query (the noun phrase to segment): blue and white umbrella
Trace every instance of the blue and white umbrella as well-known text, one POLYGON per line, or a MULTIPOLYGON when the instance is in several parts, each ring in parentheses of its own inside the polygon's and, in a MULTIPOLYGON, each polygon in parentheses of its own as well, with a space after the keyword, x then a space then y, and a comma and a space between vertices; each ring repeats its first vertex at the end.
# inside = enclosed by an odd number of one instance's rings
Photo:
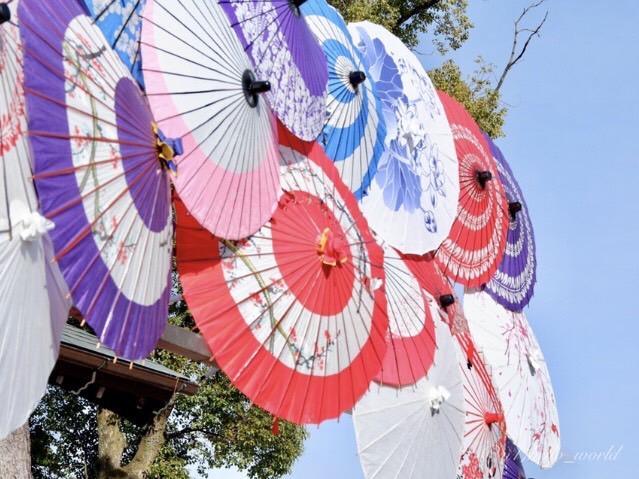
POLYGON ((436 250, 447 237, 457 214, 459 194, 459 167, 452 133, 442 104, 433 85, 420 62, 399 39, 380 26, 365 22, 347 26, 356 46, 363 55, 380 97, 387 130, 384 149, 377 166, 377 172, 366 195, 361 200, 362 208, 371 228, 385 241, 401 252, 407 254, 423 254, 436 250))
POLYGON ((321 45, 328 62, 329 73, 326 122, 318 140, 323 147, 328 157, 334 161, 342 179, 359 200, 365 195, 377 170, 377 165, 383 151, 386 129, 382 111, 382 104, 362 55, 354 45, 346 24, 340 14, 324 0, 307 0, 301 7, 302 13, 321 45))
POLYGON ((142 12, 147 0, 80 0, 80 3, 85 3, 89 14, 93 18, 95 23, 102 31, 111 47, 115 50, 140 86, 144 89, 140 50, 140 41, 142 12))

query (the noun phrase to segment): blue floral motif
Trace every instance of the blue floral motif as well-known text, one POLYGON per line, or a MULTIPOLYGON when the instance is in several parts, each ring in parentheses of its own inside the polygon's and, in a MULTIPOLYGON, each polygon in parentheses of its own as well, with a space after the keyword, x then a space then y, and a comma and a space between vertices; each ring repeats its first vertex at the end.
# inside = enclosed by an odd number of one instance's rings
POLYGON ((395 139, 390 142, 390 147, 383 156, 380 165, 376 178, 377 183, 382 189, 385 204, 394 211, 398 211, 402 207, 411 213, 420 208, 420 202, 422 191, 419 178, 415 171, 414 166, 410 160, 411 156, 406 146, 401 146, 398 141, 395 139))
POLYGON ((429 192, 430 198, 430 202, 433 208, 437 208, 438 197, 446 198, 445 183, 444 164, 439 158, 439 153, 437 144, 432 143, 430 136, 426 134, 417 146, 415 153, 416 161, 418 170, 422 172, 422 186, 424 190, 429 192))

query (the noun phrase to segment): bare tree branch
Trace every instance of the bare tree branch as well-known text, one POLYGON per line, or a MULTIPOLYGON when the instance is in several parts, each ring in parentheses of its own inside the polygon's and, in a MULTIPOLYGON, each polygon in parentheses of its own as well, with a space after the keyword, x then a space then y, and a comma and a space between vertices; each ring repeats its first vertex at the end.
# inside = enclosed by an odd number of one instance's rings
POLYGON ((525 8, 522 13, 514 23, 514 35, 511 53, 509 60, 504 69, 495 89, 497 93, 502 86, 507 75, 514 66, 521 61, 530 43, 535 36, 539 37, 541 29, 548 17, 548 11, 546 11, 542 21, 533 29, 519 27, 521 22, 530 11, 538 7, 547 0, 541 0, 536 3, 530 5, 525 8), (522 47, 518 52, 519 38, 522 33, 529 33, 522 47))
POLYGON ((440 2, 440 0, 430 0, 423 3, 419 4, 402 14, 396 23, 396 27, 398 28, 413 17, 431 8, 440 2))

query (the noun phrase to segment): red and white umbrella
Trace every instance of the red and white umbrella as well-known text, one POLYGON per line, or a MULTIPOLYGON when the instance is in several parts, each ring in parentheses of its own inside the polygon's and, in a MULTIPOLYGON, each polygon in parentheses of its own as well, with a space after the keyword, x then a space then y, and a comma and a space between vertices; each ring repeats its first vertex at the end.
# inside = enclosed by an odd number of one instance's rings
POLYGON ((504 254, 510 220, 509 205, 493 158, 488 145, 480 129, 462 105, 443 92, 438 91, 453 133, 459 166, 459 199, 457 209, 457 216, 448 237, 437 250, 436 258, 443 271, 455 281, 470 287, 479 287, 488 282, 495 273, 504 254))
POLYGON ((509 435, 518 448, 527 455, 529 459, 542 467, 551 467, 559 457, 560 449, 560 438, 557 406, 547 366, 535 336, 524 314, 509 311, 495 301, 488 293, 480 291, 468 291, 464 297, 464 308, 471 331, 493 372, 493 378, 503 406, 509 435))
POLYGON ((433 316, 433 303, 423 291, 417 276, 424 261, 422 257, 401 254, 389 245, 382 244, 384 251, 384 268, 386 280, 382 288, 386 296, 389 322, 388 348, 382 369, 374 380, 385 385, 399 387, 414 384, 426 375, 433 362, 436 346, 433 316))
POLYGON ((32 154, 28 138, 23 85, 23 51, 18 28, 18 0, 0 6, 0 165, 0 281, 0 412, 0 440, 25 423, 45 392, 49 375, 57 360, 61 335, 71 305, 67 297, 68 291, 57 265, 52 261, 54 256, 52 244, 47 233, 54 225, 39 214, 36 192, 31 177, 32 154))
POLYGON ((260 77, 232 28, 222 6, 217 1, 173 0, 148 0, 143 14, 142 41, 143 70, 147 96, 157 124, 167 136, 183 140, 184 152, 177 160, 177 175, 174 179, 175 188, 189 211, 203 227, 222 238, 239 239, 256 232, 271 216, 275 208, 280 190, 276 126, 275 118, 263 96, 271 88, 267 78, 260 77))
POLYGON ((317 143, 303 143, 281 129, 281 168, 284 193, 271 220, 252 236, 240 241, 219 240, 200 228, 177 202, 177 261, 185 299, 217 362, 237 387, 255 403, 279 417, 298 423, 318 423, 351 409, 380 369, 385 352, 388 324, 384 294, 377 286, 384 278, 382 252, 371 235, 352 194, 341 181, 336 169, 317 143))
POLYGON ((359 457, 366 479, 410 478, 454 478, 458 467, 464 431, 465 415, 464 411, 465 395, 461 369, 457 360, 454 342, 446 325, 438 321, 436 332, 438 346, 434 362, 427 375, 413 386, 400 389, 373 384, 370 390, 362 397, 353 410, 353 421, 356 433, 359 457))

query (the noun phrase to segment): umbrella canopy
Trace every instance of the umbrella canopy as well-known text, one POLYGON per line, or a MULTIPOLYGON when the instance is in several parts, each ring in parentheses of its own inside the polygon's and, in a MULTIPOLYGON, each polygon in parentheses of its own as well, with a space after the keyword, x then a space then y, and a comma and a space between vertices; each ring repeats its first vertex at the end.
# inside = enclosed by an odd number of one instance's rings
POLYGON ((487 293, 478 291, 468 291, 464 298, 464 309, 473 335, 476 339, 493 371, 493 378, 504 407, 509 436, 518 447, 529 459, 542 467, 551 467, 556 461, 560 452, 560 438, 557 408, 549 373, 538 343, 523 313, 510 312, 495 302, 487 293))
POLYGON ((383 384, 397 387, 414 384, 426 375, 432 364, 436 346, 432 308, 434 302, 423 291, 417 276, 412 270, 417 270, 417 274, 428 273, 420 271, 424 260, 420 257, 402 255, 386 244, 382 244, 384 252, 384 269, 386 280, 382 288, 386 296, 389 323, 388 346, 382 369, 374 380, 383 384))
POLYGON ((2 13, 10 16, 10 21, 0 23, 0 165, 0 261, 0 347, 0 440, 25 423, 45 392, 49 375, 57 359, 62 331, 71 305, 66 298, 68 291, 56 264, 52 264, 53 250, 47 231, 54 226, 39 214, 36 193, 31 178, 31 151, 28 139, 23 84, 23 54, 18 27, 18 1, 12 1, 2 13))
POLYGON ((341 181, 335 168, 317 143, 307 144, 295 139, 281 128, 282 179, 285 192, 271 220, 254 235, 241 241, 219 240, 200 228, 177 202, 177 262, 185 299, 217 362, 238 388, 259 406, 282 418, 298 423, 315 423, 332 418, 351 408, 380 369, 385 352, 388 323, 384 296, 378 285, 384 279, 382 251, 370 235, 352 194, 341 181))
POLYGON ((360 52, 353 44, 351 36, 341 15, 324 0, 308 0, 301 5, 303 15, 320 43, 328 61, 329 79, 328 83, 327 112, 324 128, 318 140, 322 145, 328 157, 334 161, 342 179, 358 200, 362 199, 363 193, 367 191, 376 172, 378 162, 383 152, 386 130, 382 109, 382 103, 360 52))
POLYGON ((421 379, 413 386, 400 389, 373 384, 370 389, 358 402, 353 410, 353 417, 359 457, 366 479, 403 478, 455 478, 460 456, 465 419, 462 371, 456 359, 455 347, 448 328, 441 322, 436 325, 437 345, 435 360, 426 377, 421 379))
POLYGON ((504 253, 510 216, 506 196, 497 172, 497 168, 484 137, 476 123, 459 103, 440 90, 440 96, 453 132, 459 165, 460 188, 458 206, 458 213, 450 233, 437 252, 436 258, 443 271, 454 280, 467 286, 478 287, 488 282, 495 273, 504 253))
POLYGON ((522 464, 520 451, 508 437, 506 443, 506 455, 503 474, 503 479, 526 479, 526 475, 522 464))
POLYGON ((21 28, 25 52, 25 78, 27 113, 34 156, 34 175, 43 213, 56 226, 50 233, 55 249, 55 255, 75 305, 103 342, 121 356, 131 359, 146 357, 153 349, 165 327, 171 282, 172 228, 168 160, 179 146, 155 133, 151 115, 138 87, 100 32, 75 0, 63 0, 53 3, 36 0, 23 0, 20 4, 21 28))
POLYGON ((236 33, 253 64, 257 78, 270 81, 271 89, 265 96, 272 109, 288 130, 303 140, 312 141, 318 137, 325 123, 328 69, 325 55, 303 17, 299 8, 304 0, 217 0, 226 13, 236 33))
POLYGON ((447 237, 456 215, 459 192, 458 164, 452 134, 441 101, 418 59, 394 36, 382 27, 366 22, 349 24, 349 29, 357 46, 363 54, 382 101, 384 117, 387 129, 384 151, 379 161, 376 176, 362 199, 362 209, 372 229, 387 242, 404 254, 422 254, 435 250, 447 237))
POLYGON ((144 89, 144 84, 142 72, 142 61, 140 51, 141 19, 146 0, 130 0, 126 1, 116 0, 79 0, 84 2, 91 16, 102 31, 107 41, 116 52, 140 86, 144 89))
POLYGON ((469 337, 464 337, 459 334, 454 334, 458 353, 458 360, 463 372, 462 381, 465 393, 464 409, 466 414, 462 447, 462 454, 458 469, 458 475, 465 479, 485 479, 502 477, 505 454, 506 426, 502 407, 492 382, 491 373, 484 361, 482 354, 475 352, 469 361, 467 343, 473 340, 469 337))
POLYGON ((169 136, 182 138, 184 153, 177 161, 178 173, 174 181, 176 190, 189 211, 203 227, 222 238, 239 239, 256 232, 271 216, 276 205, 280 188, 275 118, 261 95, 273 86, 262 73, 254 69, 217 0, 148 0, 143 21, 142 49, 147 97, 159 127, 169 136))
POLYGON ((486 285, 485 290, 499 303, 510 310, 521 311, 529 302, 533 295, 534 285, 536 281, 536 258, 534 237, 532 225, 523 195, 511 169, 500 150, 488 135, 484 134, 497 167, 498 174, 503 184, 509 207, 510 220, 505 251, 504 255, 494 276, 486 285))

